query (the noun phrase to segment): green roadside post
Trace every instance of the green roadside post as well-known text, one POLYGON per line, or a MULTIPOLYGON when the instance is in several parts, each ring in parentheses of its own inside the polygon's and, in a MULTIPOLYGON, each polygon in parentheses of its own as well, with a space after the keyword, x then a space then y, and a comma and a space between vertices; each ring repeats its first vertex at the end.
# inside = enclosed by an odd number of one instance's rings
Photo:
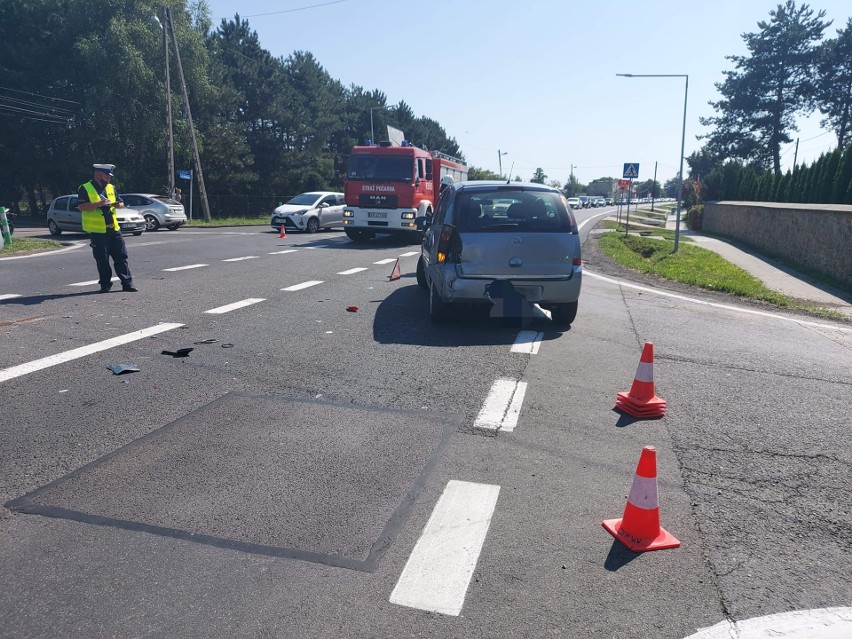
POLYGON ((0 227, 2 227, 3 246, 6 247, 11 246, 12 242, 11 234, 9 226, 8 219, 6 214, 7 208, 0 206, 0 227))

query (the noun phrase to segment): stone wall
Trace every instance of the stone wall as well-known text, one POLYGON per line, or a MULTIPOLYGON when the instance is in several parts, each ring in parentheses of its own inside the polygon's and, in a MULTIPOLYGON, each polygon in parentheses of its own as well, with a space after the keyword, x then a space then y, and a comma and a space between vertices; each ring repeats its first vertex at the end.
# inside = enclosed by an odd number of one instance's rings
POLYGON ((707 232, 726 236, 751 246, 763 254, 779 258, 793 264, 809 268, 846 283, 852 284, 852 205, 766 203, 722 201, 705 203, 702 229, 707 232))

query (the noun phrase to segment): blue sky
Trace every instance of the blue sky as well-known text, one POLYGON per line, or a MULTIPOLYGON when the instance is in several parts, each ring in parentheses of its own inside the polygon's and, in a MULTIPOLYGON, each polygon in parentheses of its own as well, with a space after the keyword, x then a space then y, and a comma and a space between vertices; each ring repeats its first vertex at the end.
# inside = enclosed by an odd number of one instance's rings
MULTIPOLYGON (((714 84, 723 80, 722 72, 734 67, 724 56, 746 54, 742 33, 755 32, 781 0, 717 0, 706 3, 665 0, 591 2, 572 0, 433 0, 423 3, 383 0, 208 0, 214 26, 238 13, 258 34, 261 45, 274 55, 286 57, 295 50, 310 51, 331 76, 345 84, 383 91, 392 105, 403 99, 416 114, 437 120, 458 143, 471 164, 497 172, 499 151, 503 151, 502 170, 529 179, 540 166, 551 181, 566 182, 572 170, 583 184, 602 176, 620 177, 624 162, 640 163, 639 180, 652 179, 655 163, 660 183, 677 176, 683 118, 684 78, 619 78, 616 73, 689 75, 685 152, 686 156, 702 147, 696 136, 707 132, 697 119, 715 114, 707 101, 719 99, 714 84)), ((798 162, 812 161, 836 147, 836 137, 819 127, 820 114, 800 120, 798 162)), ((849 0, 819 0, 808 4, 834 21, 825 34, 833 38, 852 13, 849 0)), ((782 147, 784 169, 792 167, 795 143, 782 147)))

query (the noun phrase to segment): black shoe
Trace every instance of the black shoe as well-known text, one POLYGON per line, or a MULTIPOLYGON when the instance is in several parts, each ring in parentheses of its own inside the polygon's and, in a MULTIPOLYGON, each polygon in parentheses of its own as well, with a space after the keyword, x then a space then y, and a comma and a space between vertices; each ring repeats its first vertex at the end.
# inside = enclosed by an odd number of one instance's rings
POLYGON ((138 289, 136 288, 132 285, 126 285, 121 288, 125 292, 138 292, 138 289))
POLYGON ((99 293, 107 293, 111 291, 112 286, 111 284, 107 286, 101 286, 98 292, 99 293))

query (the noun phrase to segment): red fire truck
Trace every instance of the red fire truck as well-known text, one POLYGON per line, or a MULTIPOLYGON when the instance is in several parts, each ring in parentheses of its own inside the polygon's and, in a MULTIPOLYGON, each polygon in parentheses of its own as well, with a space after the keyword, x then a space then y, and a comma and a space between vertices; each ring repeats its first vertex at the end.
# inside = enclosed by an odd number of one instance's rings
POLYGON ((350 156, 345 182, 344 230, 349 238, 355 241, 364 241, 373 238, 377 233, 406 234, 416 239, 420 234, 416 229, 415 218, 431 215, 437 206, 442 177, 449 176, 454 182, 467 180, 468 169, 462 161, 439 152, 428 152, 404 141, 398 146, 386 142, 376 145, 354 147, 350 156))

